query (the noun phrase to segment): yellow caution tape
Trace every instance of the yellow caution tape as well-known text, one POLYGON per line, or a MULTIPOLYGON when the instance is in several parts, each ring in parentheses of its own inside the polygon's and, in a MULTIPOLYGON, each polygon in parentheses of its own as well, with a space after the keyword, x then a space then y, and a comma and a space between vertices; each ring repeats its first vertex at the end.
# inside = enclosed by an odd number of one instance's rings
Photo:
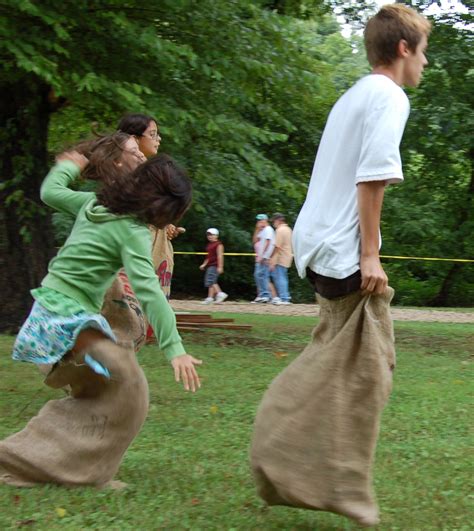
MULTIPOLYGON (((396 259, 401 260, 413 260, 436 261, 456 262, 467 263, 473 263, 474 259, 467 259, 447 258, 425 257, 410 257, 390 255, 380 255, 380 258, 396 259)), ((189 255, 207 255, 207 252, 181 251, 174 251, 174 254, 189 255)), ((256 253, 239 253, 225 252, 223 256, 250 256, 254 257, 256 253)))
POLYGON ((465 259, 447 258, 425 257, 412 257, 396 256, 384 255, 380 255, 381 258, 397 259, 404 260, 415 260, 436 261, 459 262, 470 263, 474 262, 474 259, 465 259))

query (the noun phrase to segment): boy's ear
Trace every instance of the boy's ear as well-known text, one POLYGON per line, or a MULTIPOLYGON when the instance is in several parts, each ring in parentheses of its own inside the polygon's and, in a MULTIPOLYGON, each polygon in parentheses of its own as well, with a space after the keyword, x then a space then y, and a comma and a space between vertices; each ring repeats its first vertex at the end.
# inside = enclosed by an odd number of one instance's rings
POLYGON ((408 56, 410 52, 407 41, 405 39, 401 39, 398 43, 397 48, 397 56, 401 58, 404 58, 408 56))

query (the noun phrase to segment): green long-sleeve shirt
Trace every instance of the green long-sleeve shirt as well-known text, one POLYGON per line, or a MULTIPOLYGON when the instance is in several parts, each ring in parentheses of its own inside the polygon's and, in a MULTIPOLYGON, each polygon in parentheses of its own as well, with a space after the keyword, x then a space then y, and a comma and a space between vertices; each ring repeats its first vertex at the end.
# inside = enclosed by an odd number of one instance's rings
POLYGON ((52 208, 76 216, 74 227, 69 237, 54 259, 50 262, 47 275, 42 282, 42 286, 52 289, 75 300, 87 311, 94 313, 100 312, 106 291, 111 285, 118 271, 123 265, 136 295, 146 315, 154 330, 160 346, 169 360, 185 353, 180 336, 177 331, 175 316, 162 290, 155 272, 151 254, 152 243, 150 231, 146 225, 127 215, 116 215, 109 212, 104 206, 98 204, 95 193, 73 191, 68 186, 79 174, 78 166, 69 161, 64 161, 55 165, 47 176, 41 187, 41 200, 52 208))

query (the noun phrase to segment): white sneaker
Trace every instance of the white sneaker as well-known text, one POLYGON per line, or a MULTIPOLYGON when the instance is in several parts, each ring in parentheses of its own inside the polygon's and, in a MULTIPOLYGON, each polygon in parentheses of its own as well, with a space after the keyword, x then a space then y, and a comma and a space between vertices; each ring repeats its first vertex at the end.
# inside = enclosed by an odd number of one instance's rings
POLYGON ((279 297, 275 297, 271 299, 271 303, 274 304, 278 304, 282 301, 281 300, 279 297))
POLYGON ((252 304, 257 303, 263 302, 261 301, 264 299, 258 296, 252 301, 251 302, 252 304))
POLYGON ((206 304, 204 305, 210 304, 214 302, 214 298, 210 297, 208 297, 202 301, 201 304, 206 304))
POLYGON ((221 303, 228 298, 228 294, 224 292, 220 292, 216 295, 216 299, 215 302, 217 303, 221 303))
POLYGON ((268 303, 270 302, 270 298, 266 297, 262 297, 258 299, 261 299, 255 302, 259 303, 268 303))
POLYGON ((279 300, 279 301, 274 303, 274 304, 279 305, 289 305, 292 303, 289 301, 285 301, 279 300))

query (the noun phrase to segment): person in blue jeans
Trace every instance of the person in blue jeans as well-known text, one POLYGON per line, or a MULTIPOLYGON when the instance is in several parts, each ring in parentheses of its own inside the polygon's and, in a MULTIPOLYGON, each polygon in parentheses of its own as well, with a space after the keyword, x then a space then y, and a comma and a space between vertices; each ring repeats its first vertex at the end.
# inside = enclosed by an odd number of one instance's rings
POLYGON ((270 261, 269 267, 271 279, 275 286, 278 295, 271 300, 272 303, 278 305, 287 305, 291 303, 291 298, 289 290, 288 275, 288 269, 291 267, 293 259, 292 244, 292 229, 287 225, 286 220, 284 215, 280 213, 276 213, 272 216, 271 220, 276 232, 275 244, 270 261))
POLYGON ((257 298, 252 302, 257 303, 268 303, 271 299, 271 294, 269 286, 270 276, 270 258, 273 254, 275 235, 273 228, 270 226, 267 214, 259 214, 255 217, 257 221, 253 239, 256 256, 255 269, 254 273, 258 294, 257 298))

